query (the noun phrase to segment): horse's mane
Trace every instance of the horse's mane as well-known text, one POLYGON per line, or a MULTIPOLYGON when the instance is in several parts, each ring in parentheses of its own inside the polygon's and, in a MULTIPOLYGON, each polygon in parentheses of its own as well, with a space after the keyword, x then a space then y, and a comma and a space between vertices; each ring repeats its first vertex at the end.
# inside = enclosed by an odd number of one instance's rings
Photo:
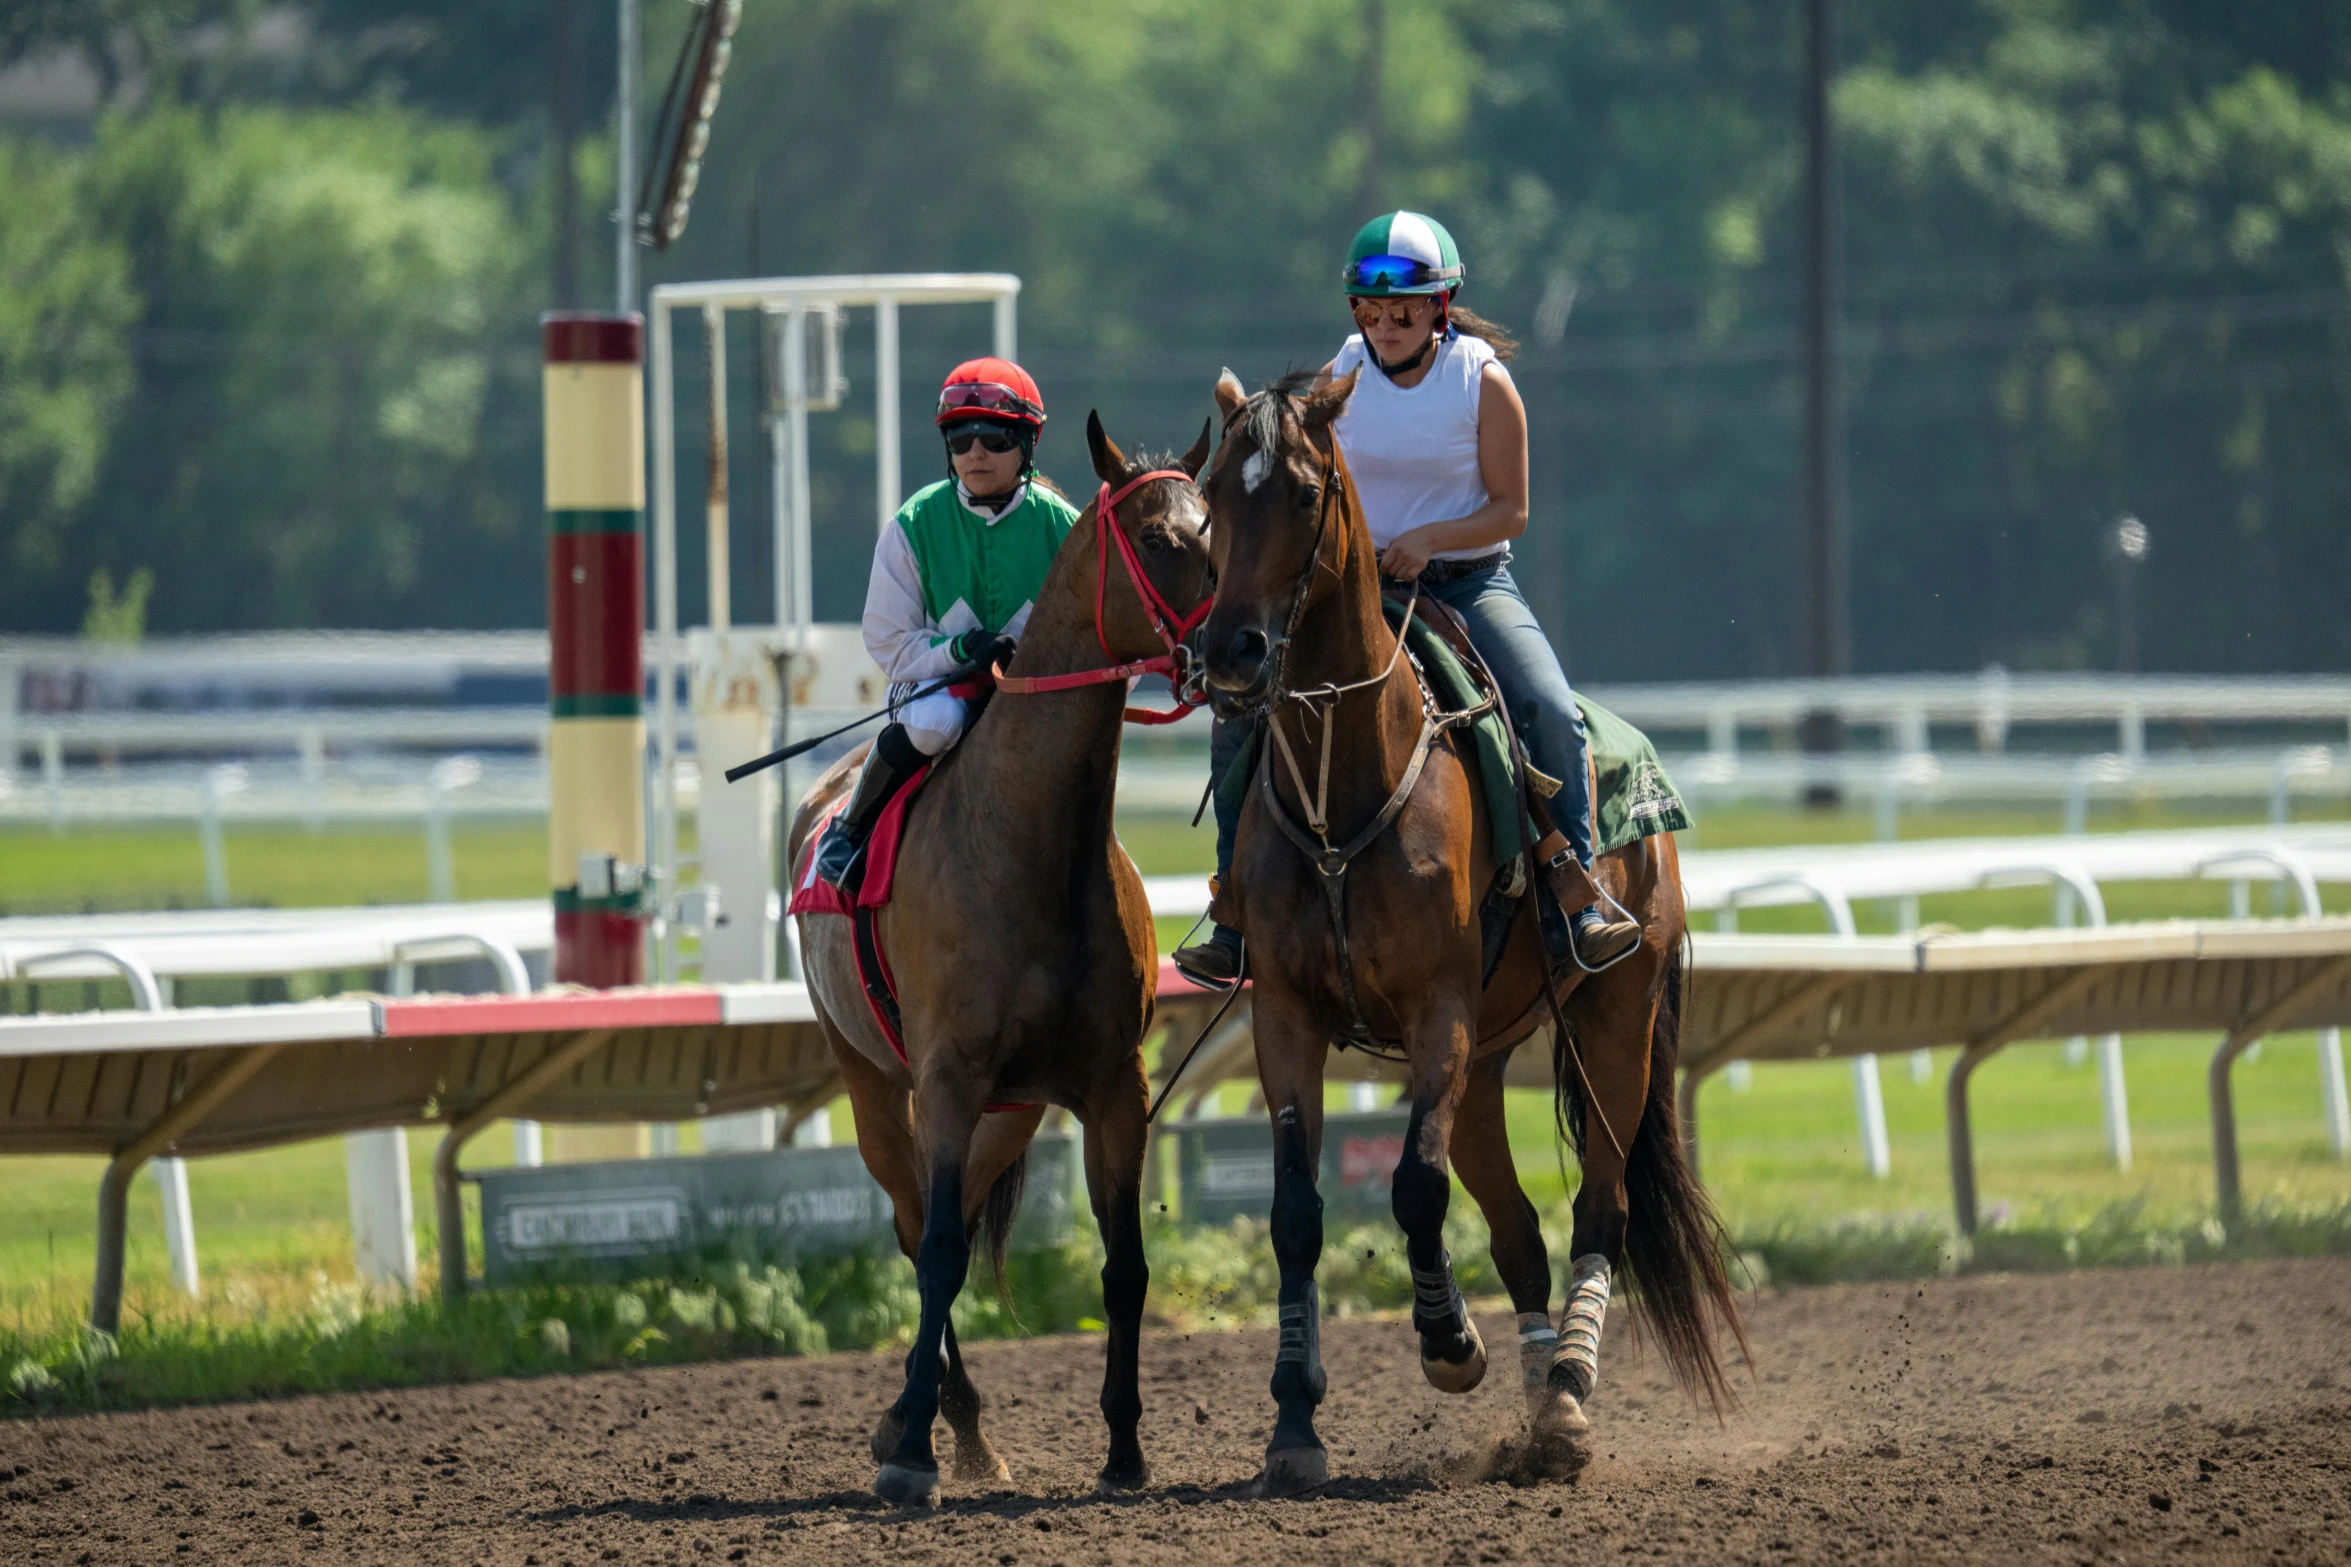
POLYGON ((1150 472, 1178 469, 1180 465, 1180 455, 1171 449, 1136 448, 1127 454, 1127 461, 1121 475, 1122 480, 1132 480, 1150 472))
POLYGON ((1245 401, 1234 422, 1235 427, 1245 432, 1257 449, 1270 454, 1279 449, 1281 414, 1294 398, 1311 389, 1320 372, 1310 368, 1292 368, 1245 401))

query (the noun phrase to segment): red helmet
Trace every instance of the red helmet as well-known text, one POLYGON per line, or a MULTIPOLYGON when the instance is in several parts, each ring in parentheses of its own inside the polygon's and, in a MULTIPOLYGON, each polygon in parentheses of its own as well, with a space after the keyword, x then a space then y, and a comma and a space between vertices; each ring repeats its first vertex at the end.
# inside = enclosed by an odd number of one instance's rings
POLYGON ((1040 431, 1046 419, 1041 393, 1031 375, 1009 360, 991 356, 968 361, 953 369, 942 387, 935 423, 940 426, 964 420, 984 419, 1022 427, 1034 434, 1040 431))

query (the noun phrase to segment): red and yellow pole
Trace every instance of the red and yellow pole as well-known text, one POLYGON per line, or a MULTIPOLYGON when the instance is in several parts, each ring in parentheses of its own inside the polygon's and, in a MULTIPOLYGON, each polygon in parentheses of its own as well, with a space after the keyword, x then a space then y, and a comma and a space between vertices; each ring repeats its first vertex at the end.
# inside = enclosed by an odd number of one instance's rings
POLYGON ((550 527, 550 874, 557 928, 553 979, 601 987, 641 983, 644 975, 645 881, 643 665, 645 453, 643 430, 643 324, 641 316, 558 311, 543 317, 544 487, 550 527))

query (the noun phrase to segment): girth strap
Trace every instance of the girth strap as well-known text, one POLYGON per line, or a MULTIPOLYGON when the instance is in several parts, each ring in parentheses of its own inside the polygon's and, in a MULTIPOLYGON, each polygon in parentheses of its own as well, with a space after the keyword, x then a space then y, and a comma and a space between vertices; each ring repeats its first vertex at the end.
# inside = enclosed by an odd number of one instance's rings
POLYGON ((1346 901, 1346 878, 1354 860, 1388 830, 1408 802, 1437 738, 1461 719, 1461 715, 1439 715, 1424 711, 1424 723, 1403 776, 1376 817, 1342 847, 1329 844, 1325 808, 1330 747, 1326 712, 1321 791, 1309 796, 1303 777, 1277 719, 1268 717, 1275 744, 1260 762, 1259 786, 1269 815, 1283 833, 1314 864, 1333 926, 1341 984, 1349 1015, 1349 1031, 1340 1041, 1383 1055, 1363 1014, 1353 969, 1346 901), (1314 838, 1296 823, 1278 795, 1269 752, 1278 747, 1303 800, 1307 801, 1314 838))

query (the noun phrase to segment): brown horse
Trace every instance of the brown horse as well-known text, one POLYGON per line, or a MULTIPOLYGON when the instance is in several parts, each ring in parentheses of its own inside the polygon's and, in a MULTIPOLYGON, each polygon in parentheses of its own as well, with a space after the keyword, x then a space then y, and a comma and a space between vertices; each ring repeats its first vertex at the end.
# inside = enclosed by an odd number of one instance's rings
POLYGON ((1487 1358, 1441 1242, 1452 1168, 1488 1218, 1494 1264, 1518 1311, 1522 1377, 1536 1448, 1570 1460, 1583 1433, 1612 1269, 1629 1266, 1666 1359, 1684 1383, 1719 1402, 1727 1390, 1712 1333, 1714 1312, 1739 1329, 1712 1210, 1683 1159, 1673 1099, 1685 910, 1671 837, 1642 840, 1603 859, 1594 879, 1645 927, 1642 946, 1593 976, 1570 969, 1554 1051, 1555 1099, 1581 1155, 1569 1293, 1557 1330, 1549 1315, 1552 1273, 1534 1208, 1520 1186, 1506 1136, 1503 1085, 1509 1051, 1551 1018, 1532 897, 1524 899, 1487 983, 1478 911, 1500 869, 1465 740, 1430 717, 1420 681, 1383 617, 1374 550, 1332 424, 1355 387, 1352 375, 1320 386, 1296 376, 1251 399, 1228 371, 1215 389, 1228 432, 1205 490, 1219 593, 1199 641, 1209 682, 1225 710, 1256 711, 1273 727, 1244 809, 1221 913, 1247 937, 1258 1069, 1276 1144, 1272 1236, 1280 1271, 1280 1340, 1271 1388, 1278 1410, 1261 1483, 1277 1494, 1315 1488, 1329 1468, 1312 1416, 1323 1395, 1314 1276, 1323 1240, 1318 1193, 1325 1054, 1334 1040, 1382 1041, 1405 1061, 1411 1115, 1391 1202, 1407 1241, 1423 1372, 1440 1391, 1465 1392, 1482 1380, 1487 1358), (1306 853, 1310 827, 1337 851, 1306 853))
MULTIPOLYGON (((798 916, 810 995, 853 1102, 860 1154, 893 1203, 897 1241, 916 1267, 921 1310, 902 1393, 873 1435, 878 1495, 897 1504, 929 1505, 939 1488, 931 1424, 943 1412, 956 1436, 956 1478, 986 1482, 1010 1477, 978 1427, 980 1407, 948 1318, 967 1275, 974 1231, 986 1229, 1000 1273, 1006 1229, 1017 1210, 1026 1152, 1047 1105, 1064 1107, 1085 1127, 1085 1176, 1107 1257, 1102 1275, 1109 1346, 1101 1405, 1110 1429, 1104 1488, 1138 1488, 1149 1478, 1139 1440, 1138 1337, 1148 1279, 1139 1217, 1149 1091, 1140 1048, 1153 1013, 1157 968, 1154 926, 1139 875, 1112 833, 1125 678, 1068 685, 1057 679, 1166 653, 1158 608, 1205 603, 1211 585, 1196 476, 1208 453, 1207 430, 1176 471, 1126 458, 1090 417, 1089 452, 1104 485, 1134 486, 1113 511, 1121 548, 1089 505, 1055 557, 1001 689, 912 801, 891 899, 875 923, 901 1002, 903 1058, 876 1020, 857 974, 850 920, 837 914, 798 916), (1040 677, 1049 690, 1012 694, 1040 677)), ((855 776, 855 754, 826 773, 802 804, 790 835, 789 864, 855 776)))

